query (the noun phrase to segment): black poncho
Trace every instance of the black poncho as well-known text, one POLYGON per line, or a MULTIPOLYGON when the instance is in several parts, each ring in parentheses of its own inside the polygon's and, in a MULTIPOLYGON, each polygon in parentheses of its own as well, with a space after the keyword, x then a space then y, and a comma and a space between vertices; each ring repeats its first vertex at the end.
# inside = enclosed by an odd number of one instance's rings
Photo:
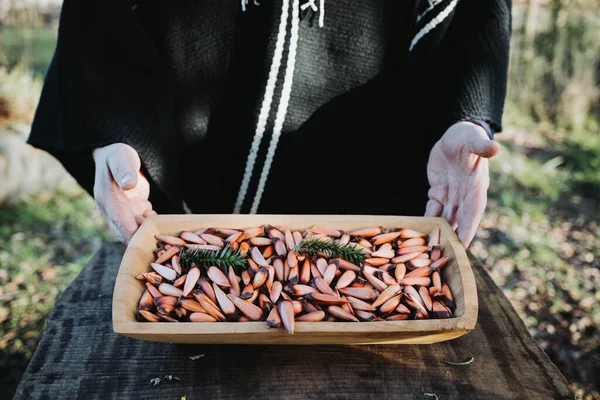
POLYGON ((196 213, 314 213, 423 214, 427 196, 426 165, 431 147, 451 124, 464 119, 480 119, 499 131, 506 89, 511 0, 259 0, 179 0, 175 1, 153 0, 64 0, 57 49, 47 76, 29 142, 54 154, 89 192, 93 185, 92 148, 118 142, 128 143, 140 153, 144 172, 151 182, 151 201, 158 212, 182 212, 186 206, 196 213))

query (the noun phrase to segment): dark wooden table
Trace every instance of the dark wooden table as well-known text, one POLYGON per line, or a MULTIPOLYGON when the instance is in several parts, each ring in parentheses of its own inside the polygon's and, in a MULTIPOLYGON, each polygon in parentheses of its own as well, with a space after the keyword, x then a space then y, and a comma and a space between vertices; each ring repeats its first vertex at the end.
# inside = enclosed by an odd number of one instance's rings
POLYGON ((278 346, 184 345, 145 342, 115 335, 112 330, 111 309, 113 286, 124 248, 117 244, 106 244, 57 301, 39 346, 17 390, 16 399, 114 398, 159 399, 203 399, 210 398, 249 399, 253 398, 304 399, 308 398, 399 399, 438 399, 541 399, 574 398, 574 394, 564 378, 529 334, 511 305, 481 266, 474 265, 480 305, 478 325, 472 333, 452 341, 431 345, 306 346, 278 346), (149 380, 166 375, 178 376, 179 381, 167 381, 153 387, 149 380), (471 365, 453 366, 446 364, 443 360, 460 361, 474 357, 471 365), (205 356, 195 360, 189 358, 201 354, 205 356))

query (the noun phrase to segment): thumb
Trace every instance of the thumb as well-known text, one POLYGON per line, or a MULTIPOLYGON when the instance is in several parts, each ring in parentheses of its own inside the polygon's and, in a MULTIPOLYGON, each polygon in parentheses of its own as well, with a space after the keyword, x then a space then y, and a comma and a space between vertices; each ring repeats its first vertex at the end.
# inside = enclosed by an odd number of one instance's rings
POLYGON ((500 147, 499 143, 488 138, 486 134, 478 131, 476 135, 471 135, 470 146, 470 151, 478 156, 486 158, 490 158, 496 155, 500 151, 500 147))
POLYGON ((107 156, 107 164, 116 183, 124 190, 130 190, 137 186, 138 182, 138 172, 141 166, 141 162, 138 153, 130 146, 123 144, 115 146, 107 156))

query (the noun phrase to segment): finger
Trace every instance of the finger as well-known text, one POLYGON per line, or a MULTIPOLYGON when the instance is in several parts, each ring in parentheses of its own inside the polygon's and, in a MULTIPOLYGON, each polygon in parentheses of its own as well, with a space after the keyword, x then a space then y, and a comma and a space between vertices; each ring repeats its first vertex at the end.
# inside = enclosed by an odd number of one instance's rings
POLYGON ((118 185, 124 190, 129 190, 135 188, 138 182, 138 173, 141 166, 141 162, 138 154, 132 147, 125 145, 113 148, 107 156, 106 161, 113 178, 118 185))
POLYGON ((146 218, 142 215, 136 215, 135 218, 136 223, 140 226, 143 224, 146 218))
POLYGON ((489 158, 495 156, 500 150, 500 146, 498 142, 489 139, 485 133, 478 130, 478 134, 471 137, 469 148, 471 152, 477 155, 485 158, 489 158))
MULTIPOLYGON (((460 240, 467 249, 475 235, 487 204, 487 190, 489 183, 489 178, 487 170, 485 166, 476 178, 474 183, 470 189, 467 197, 464 198, 457 213, 457 233, 460 240)), ((483 162, 488 160, 479 160, 483 162)))
POLYGON ((442 215, 441 216, 449 223, 454 231, 457 227, 456 219, 457 211, 458 207, 454 204, 445 204, 443 207, 442 215))
POLYGON ((428 217, 437 217, 441 215, 443 208, 442 204, 436 200, 432 199, 430 199, 427 203, 426 207, 425 216, 428 217))
POLYGON ((153 215, 157 215, 157 212, 152 209, 148 209, 150 210, 146 210, 143 215, 146 218, 153 215))

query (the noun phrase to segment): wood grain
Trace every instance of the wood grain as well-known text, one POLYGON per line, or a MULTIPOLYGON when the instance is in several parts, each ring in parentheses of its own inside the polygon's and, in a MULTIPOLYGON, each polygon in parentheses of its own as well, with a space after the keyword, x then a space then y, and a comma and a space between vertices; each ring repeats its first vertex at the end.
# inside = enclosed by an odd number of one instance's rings
POLYGON ((195 343, 262 344, 286 344, 297 345, 320 344, 367 344, 371 343, 388 344, 425 344, 454 339, 474 330, 477 318, 477 298, 474 277, 465 251, 455 233, 443 218, 389 216, 267 215, 159 215, 148 218, 138 231, 125 252, 117 278, 113 300, 113 321, 114 331, 119 334, 144 340, 164 342, 195 343), (449 261, 441 271, 444 281, 448 283, 455 297, 457 317, 448 319, 397 321, 380 321, 371 323, 333 322, 297 322, 294 335, 290 335, 282 329, 269 329, 264 322, 223 323, 149 323, 136 321, 135 314, 144 285, 134 277, 142 272, 147 272, 156 246, 155 234, 164 234, 178 236, 181 231, 193 231, 207 227, 248 228, 265 224, 292 229, 306 229, 313 225, 323 228, 333 228, 348 231, 373 226, 382 226, 388 228, 410 228, 429 234, 435 226, 440 227, 442 255, 449 255, 449 261))
POLYGON ((119 244, 106 244, 57 301, 40 343, 17 390, 15 400, 76 398, 87 399, 178 399, 185 395, 190 399, 433 399, 422 394, 434 393, 441 399, 574 399, 574 394, 563 377, 529 334, 513 308, 482 267, 471 259, 479 296, 479 320, 477 329, 455 340, 429 345, 296 346, 190 345, 145 342, 114 334, 111 324, 112 307, 111 297, 119 264, 125 248, 119 244), (181 380, 152 387, 149 380, 167 374, 178 376, 181 380), (446 365, 443 360, 461 361, 474 356, 473 364, 460 367, 446 365), (205 353, 203 358, 193 361, 188 357, 205 353))

